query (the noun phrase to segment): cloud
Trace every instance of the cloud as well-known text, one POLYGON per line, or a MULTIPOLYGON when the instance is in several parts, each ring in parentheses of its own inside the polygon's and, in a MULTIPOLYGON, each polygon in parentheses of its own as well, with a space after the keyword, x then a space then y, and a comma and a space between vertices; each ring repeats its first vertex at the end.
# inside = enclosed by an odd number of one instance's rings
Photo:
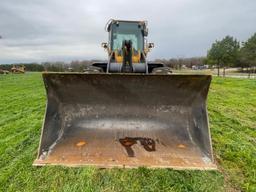
POLYGON ((24 62, 37 61, 37 62, 62 60, 67 61, 78 59, 102 59, 106 58, 106 54, 99 43, 107 41, 107 34, 104 30, 105 23, 111 18, 134 20, 147 20, 149 23, 149 35, 148 40, 154 42, 156 46, 149 56, 150 59, 160 58, 183 57, 200 56, 205 55, 207 50, 215 39, 223 38, 226 35, 232 35, 242 41, 246 40, 249 36, 256 32, 256 13, 254 9, 256 5, 255 0, 239 0, 233 1, 229 0, 225 1, 217 0, 213 1, 207 0, 179 0, 165 1, 143 0, 139 1, 131 0, 127 1, 121 0, 106 1, 80 0, 73 1, 63 0, 22 0, 2 0, 0 4, 0 34, 3 38, 0 41, 0 63, 24 62))

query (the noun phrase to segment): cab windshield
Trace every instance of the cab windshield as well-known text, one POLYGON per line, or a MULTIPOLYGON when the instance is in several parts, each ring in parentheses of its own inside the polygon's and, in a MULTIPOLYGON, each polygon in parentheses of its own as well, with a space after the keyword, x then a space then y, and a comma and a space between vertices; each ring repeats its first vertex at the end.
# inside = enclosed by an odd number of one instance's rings
POLYGON ((132 42, 132 46, 136 51, 141 50, 139 51, 143 50, 143 43, 142 26, 138 26, 140 25, 137 23, 127 23, 119 22, 119 24, 113 24, 112 27, 112 42, 111 46, 112 50, 119 50, 122 48, 122 44, 124 40, 131 40, 132 42))

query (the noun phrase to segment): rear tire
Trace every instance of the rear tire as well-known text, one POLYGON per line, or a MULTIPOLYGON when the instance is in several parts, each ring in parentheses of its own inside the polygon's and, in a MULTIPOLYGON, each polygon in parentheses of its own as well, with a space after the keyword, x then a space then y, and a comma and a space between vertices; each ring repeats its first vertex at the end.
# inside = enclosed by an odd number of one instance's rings
POLYGON ((167 67, 157 67, 159 68, 155 68, 152 70, 152 74, 172 74, 172 72, 171 68, 167 67))
POLYGON ((103 71, 103 69, 99 67, 91 66, 86 67, 83 71, 83 72, 87 74, 90 73, 102 73, 103 71))

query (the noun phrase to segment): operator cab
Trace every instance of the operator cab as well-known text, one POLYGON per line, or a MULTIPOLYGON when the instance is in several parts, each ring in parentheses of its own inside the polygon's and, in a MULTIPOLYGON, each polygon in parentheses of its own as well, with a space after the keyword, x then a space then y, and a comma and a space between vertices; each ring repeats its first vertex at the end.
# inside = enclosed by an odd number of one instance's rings
POLYGON ((110 20, 107 24, 105 29, 109 34, 109 39, 108 43, 102 43, 102 47, 108 52, 108 63, 93 63, 93 66, 101 68, 104 72, 111 73, 149 73, 153 72, 153 69, 165 66, 161 63, 147 63, 146 57, 150 49, 154 47, 154 43, 147 43, 146 38, 148 34, 147 21, 136 21, 114 20, 110 20))
POLYGON ((130 51, 132 56, 132 62, 135 63, 141 63, 139 62, 145 63, 145 57, 143 56, 144 48, 144 38, 146 27, 144 22, 127 22, 117 21, 110 24, 108 30, 110 33, 110 46, 112 53, 111 61, 113 62, 122 63, 124 55, 122 51, 124 47, 127 49, 127 52, 130 51))
POLYGON ((115 20, 111 20, 107 25, 106 29, 109 33, 109 41, 108 46, 109 61, 108 63, 107 72, 125 72, 129 73, 133 72, 138 73, 146 73, 148 72, 146 60, 145 43, 144 37, 147 36, 148 30, 145 21, 131 21, 115 20))

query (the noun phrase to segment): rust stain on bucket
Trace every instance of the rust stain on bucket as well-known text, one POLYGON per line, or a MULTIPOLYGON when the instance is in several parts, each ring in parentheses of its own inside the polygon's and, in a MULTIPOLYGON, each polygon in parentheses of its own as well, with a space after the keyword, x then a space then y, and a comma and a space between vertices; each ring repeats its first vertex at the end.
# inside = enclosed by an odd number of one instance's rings
POLYGON ((87 143, 84 141, 80 141, 77 143, 76 144, 77 147, 81 147, 85 145, 87 143))
POLYGON ((181 144, 180 145, 179 143, 178 148, 185 149, 187 147, 185 145, 181 144))

